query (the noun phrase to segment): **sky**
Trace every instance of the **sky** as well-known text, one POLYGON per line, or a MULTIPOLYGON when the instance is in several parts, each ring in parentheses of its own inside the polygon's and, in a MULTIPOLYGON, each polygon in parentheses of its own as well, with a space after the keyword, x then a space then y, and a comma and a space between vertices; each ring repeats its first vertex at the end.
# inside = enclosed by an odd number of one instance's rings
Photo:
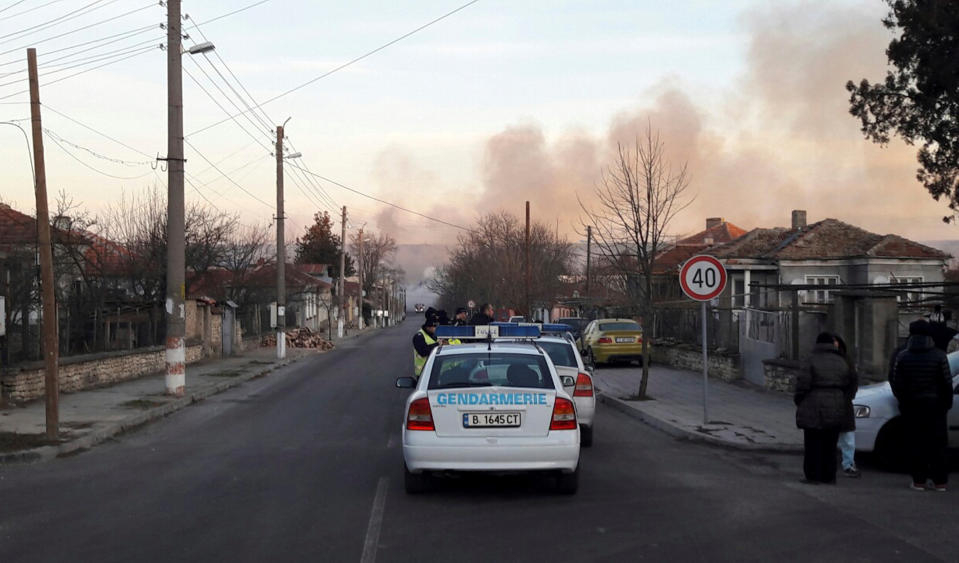
MULTIPOLYGON (((503 209, 521 216, 529 199, 533 217, 573 240, 582 239, 582 219, 618 143, 630 145, 648 126, 662 138, 670 164, 689 167, 691 203, 667 228, 673 236, 702 230, 706 217, 722 217, 743 228, 788 226, 792 209, 806 209, 810 223, 830 216, 880 234, 895 233, 917 240, 955 239, 957 227, 942 222, 947 206, 933 200, 915 178, 915 149, 895 140, 883 148, 865 140, 848 108, 847 80, 882 79, 886 69, 885 48, 892 35, 880 24, 887 7, 881 0, 761 1, 654 0, 528 1, 481 0, 339 71, 317 78, 462 6, 467 0, 374 1, 270 0, 214 21, 256 0, 185 0, 187 46, 207 40, 216 45, 215 55, 183 55, 187 198, 237 214, 246 225, 269 225, 275 215, 275 173, 271 131, 286 120, 287 142, 303 156, 286 164, 287 238, 301 234, 315 212, 348 206, 350 232, 363 228, 387 232, 403 243, 454 244, 461 227, 470 227, 480 214, 503 209), (309 81, 314 82, 261 106, 263 110, 228 119, 246 104, 261 103, 309 81), (433 221, 367 198, 327 180, 445 222, 433 221), (325 178, 307 177, 303 167, 325 178)), ((29 127, 24 48, 35 45, 39 53, 48 190, 52 200, 62 191, 93 215, 166 185, 166 172, 153 160, 166 154, 166 53, 155 47, 165 42, 165 8, 147 0, 1 0, 0 5, 0 119, 29 127)), ((0 124, 0 200, 31 214, 34 204, 28 149, 19 130, 0 124)))

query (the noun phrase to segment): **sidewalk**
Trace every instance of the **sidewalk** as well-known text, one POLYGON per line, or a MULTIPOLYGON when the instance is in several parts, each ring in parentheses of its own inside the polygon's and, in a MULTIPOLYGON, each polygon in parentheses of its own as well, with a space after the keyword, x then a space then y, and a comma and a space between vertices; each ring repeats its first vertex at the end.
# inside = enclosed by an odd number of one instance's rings
MULTIPOLYGON (((45 402, 41 399, 22 405, 10 405, 0 408, 0 463, 45 460, 89 448, 124 431, 163 417, 184 407, 263 375, 302 358, 321 353, 315 349, 288 348, 285 360, 277 360, 275 347, 261 347, 230 358, 206 360, 187 366, 186 394, 182 397, 173 397, 165 394, 165 377, 162 373, 146 376, 114 385, 70 393, 61 394, 59 402, 60 442, 55 445, 44 445, 45 421, 45 402)), ((335 344, 371 332, 373 328, 362 331, 353 331, 342 340, 335 340, 335 344)))
POLYGON ((635 395, 640 385, 642 369, 634 366, 624 367, 614 366, 597 368, 593 377, 602 402, 618 410, 643 421, 676 437, 746 450, 789 452, 802 452, 803 435, 795 425, 795 410, 791 395, 759 389, 746 383, 726 383, 710 377, 708 387, 708 402, 709 424, 703 425, 703 374, 658 365, 651 366, 646 393, 652 400, 639 401, 623 399, 635 395))

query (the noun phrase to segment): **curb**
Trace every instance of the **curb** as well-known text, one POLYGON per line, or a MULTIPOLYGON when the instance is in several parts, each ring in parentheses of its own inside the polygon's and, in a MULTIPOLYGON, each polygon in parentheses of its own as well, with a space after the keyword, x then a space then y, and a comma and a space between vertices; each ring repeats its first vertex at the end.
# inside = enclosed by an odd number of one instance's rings
POLYGON ((190 405, 264 375, 298 361, 303 358, 287 358, 286 360, 268 365, 196 392, 192 393, 163 405, 126 418, 109 426, 56 446, 48 446, 4 454, 0 454, 0 465, 9 463, 46 461, 90 448, 123 432, 159 419, 190 405))
POLYGON ((630 417, 640 421, 678 439, 694 442, 698 442, 725 448, 761 453, 802 453, 804 448, 800 445, 795 445, 779 443, 765 444, 754 444, 735 442, 692 431, 667 420, 662 419, 629 405, 628 402, 599 391, 597 394, 600 402, 630 417))

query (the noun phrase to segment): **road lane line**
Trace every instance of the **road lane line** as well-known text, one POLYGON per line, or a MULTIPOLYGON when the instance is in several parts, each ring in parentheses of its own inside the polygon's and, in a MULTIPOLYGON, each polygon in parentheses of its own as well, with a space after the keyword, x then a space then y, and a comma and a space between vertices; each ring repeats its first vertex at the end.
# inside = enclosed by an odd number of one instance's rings
POLYGON ((360 561, 362 563, 374 563, 376 556, 387 493, 388 477, 381 477, 378 482, 377 488, 371 511, 362 554, 360 561))
POLYGON ((395 437, 394 435, 390 435, 387 445, 387 449, 391 449, 395 444, 395 437))

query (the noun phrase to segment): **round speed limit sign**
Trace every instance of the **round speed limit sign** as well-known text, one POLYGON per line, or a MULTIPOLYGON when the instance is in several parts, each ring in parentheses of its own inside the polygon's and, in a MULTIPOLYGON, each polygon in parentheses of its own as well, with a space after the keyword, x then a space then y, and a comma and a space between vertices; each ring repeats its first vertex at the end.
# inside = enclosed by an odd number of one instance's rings
POLYGON ((683 265, 680 274, 680 284, 685 294, 692 299, 700 301, 708 301, 718 296, 724 290, 727 280, 727 275, 724 266, 714 257, 707 255, 699 255, 691 258, 683 265))

